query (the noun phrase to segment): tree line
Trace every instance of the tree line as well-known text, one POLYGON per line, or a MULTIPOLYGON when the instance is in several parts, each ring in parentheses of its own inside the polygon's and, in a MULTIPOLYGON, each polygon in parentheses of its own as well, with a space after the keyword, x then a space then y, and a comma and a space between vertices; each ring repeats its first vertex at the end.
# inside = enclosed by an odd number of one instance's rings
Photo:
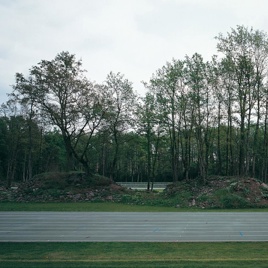
POLYGON ((102 84, 93 83, 86 76, 81 61, 68 52, 61 52, 51 61, 43 60, 31 68, 28 75, 17 73, 13 90, 7 102, 1 105, 0 130, 0 178, 10 186, 13 181, 27 181, 38 173, 52 171, 81 170, 87 173, 98 173, 112 178, 117 181, 148 181, 148 188, 155 181, 176 181, 184 179, 199 179, 206 184, 209 175, 236 176, 252 176, 267 182, 268 172, 268 89, 267 84, 268 72, 268 39, 266 33, 242 26, 238 26, 225 35, 220 34, 216 37, 218 54, 213 56, 210 61, 205 61, 201 55, 197 53, 179 60, 173 59, 155 72, 148 82, 143 82, 147 94, 143 98, 135 92, 131 82, 120 73, 110 73, 102 84))

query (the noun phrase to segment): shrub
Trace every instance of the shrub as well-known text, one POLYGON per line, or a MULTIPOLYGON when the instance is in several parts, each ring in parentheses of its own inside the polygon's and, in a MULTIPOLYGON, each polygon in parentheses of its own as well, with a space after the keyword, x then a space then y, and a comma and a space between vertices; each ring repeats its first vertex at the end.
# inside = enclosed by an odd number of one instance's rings
POLYGON ((95 174, 97 175, 94 175, 90 183, 90 186, 97 187, 103 186, 107 186, 111 185, 112 181, 112 180, 106 177, 99 175, 95 174))
POLYGON ((245 199, 240 196, 233 194, 228 194, 230 195, 222 196, 220 199, 221 207, 224 208, 230 209, 233 208, 245 208, 250 206, 249 202, 245 199))

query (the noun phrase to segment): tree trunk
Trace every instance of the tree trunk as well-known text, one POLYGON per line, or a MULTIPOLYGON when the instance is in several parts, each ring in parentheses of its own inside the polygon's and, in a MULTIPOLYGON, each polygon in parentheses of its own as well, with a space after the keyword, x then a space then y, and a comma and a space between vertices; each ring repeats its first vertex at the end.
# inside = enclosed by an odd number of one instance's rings
POLYGON ((147 191, 150 191, 150 187, 152 174, 151 170, 152 171, 151 165, 152 159, 151 142, 151 129, 150 122, 148 122, 147 127, 147 134, 146 132, 147 140, 147 181, 147 191))
POLYGON ((219 100, 218 107, 218 120, 217 137, 217 157, 217 173, 218 175, 222 175, 222 165, 221 148, 221 140, 220 136, 221 132, 221 104, 219 100))

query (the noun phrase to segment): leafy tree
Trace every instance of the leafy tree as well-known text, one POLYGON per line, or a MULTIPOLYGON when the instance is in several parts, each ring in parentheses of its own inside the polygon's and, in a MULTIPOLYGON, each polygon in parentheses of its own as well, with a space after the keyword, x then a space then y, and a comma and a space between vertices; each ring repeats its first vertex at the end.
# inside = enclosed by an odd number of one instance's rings
POLYGON ((148 191, 153 189, 156 173, 156 168, 159 149, 159 144, 161 132, 159 122, 159 117, 157 116, 156 105, 156 98, 152 93, 148 92, 139 106, 137 110, 138 122, 138 132, 145 135, 146 139, 147 155, 147 182, 148 180, 147 189, 148 191))
POLYGON ((77 61, 74 56, 67 52, 61 52, 51 61, 43 60, 36 66, 31 68, 28 80, 21 74, 17 74, 16 84, 14 87, 15 93, 23 95, 21 99, 28 96, 33 96, 42 114, 51 122, 52 126, 56 126, 60 129, 64 142, 65 148, 67 153, 68 165, 68 169, 75 169, 75 164, 74 159, 81 163, 87 173, 91 173, 87 157, 87 151, 89 147, 91 138, 100 125, 105 112, 103 101, 102 88, 93 84, 84 76, 84 72, 81 68, 81 60, 77 61), (78 149, 79 142, 85 138, 83 146, 78 149))
POLYGON ((136 104, 136 96, 133 91, 131 83, 126 79, 125 79, 123 75, 119 73, 115 74, 111 72, 107 77, 105 84, 105 88, 108 92, 108 103, 109 108, 106 114, 105 120, 113 141, 114 147, 113 160, 111 166, 111 170, 110 174, 114 179, 116 176, 116 168, 119 156, 120 142, 120 136, 125 132, 129 131, 134 125, 134 112, 136 104))
MULTIPOLYGON (((267 68, 267 63, 268 41, 267 35, 259 31, 255 31, 242 26, 237 26, 237 28, 232 30, 225 37, 221 34, 217 37, 218 41, 217 49, 224 55, 224 73, 228 75, 229 79, 228 83, 226 87, 233 92, 229 102, 229 109, 231 109, 230 103, 231 99, 233 103, 233 109, 232 113, 233 121, 238 122, 240 134, 239 141, 239 158, 238 163, 239 169, 238 171, 241 176, 249 173, 250 165, 252 166, 253 173, 255 173, 255 161, 257 152, 255 149, 259 130, 261 114, 260 115, 261 101, 263 94, 265 75, 267 68), (253 151, 249 149, 251 122, 256 119, 256 126, 254 138, 254 144, 253 151), (253 118, 254 113, 258 116, 253 118)), ((229 114, 229 122, 231 123, 231 117, 229 114)))
POLYGON ((172 168, 173 180, 175 184, 178 180, 179 176, 178 169, 178 151, 179 153, 178 131, 180 122, 179 117, 178 110, 178 105, 180 98, 180 94, 178 89, 183 86, 183 74, 184 62, 174 60, 170 63, 168 63, 156 72, 156 74, 152 77, 148 86, 152 93, 156 96, 159 108, 159 114, 161 114, 161 118, 159 122, 167 131, 170 138, 170 147, 172 168))
POLYGON ((41 172, 64 171, 66 166, 66 153, 64 144, 61 133, 56 129, 52 130, 54 131, 50 131, 43 134, 43 142, 41 150, 41 154, 40 163, 41 168, 40 172, 41 172))
POLYGON ((27 82, 21 74, 16 74, 16 86, 13 86, 13 93, 9 95, 11 101, 15 102, 20 104, 21 112, 26 120, 28 127, 28 151, 25 155, 27 159, 27 168, 25 168, 24 176, 24 180, 32 179, 33 168, 32 164, 33 160, 32 158, 33 154, 33 129, 34 121, 36 117, 36 98, 35 94, 33 90, 33 81, 31 77, 27 82))
POLYGON ((155 72, 149 82, 144 84, 148 91, 145 97, 139 99, 133 91, 132 83, 121 74, 111 72, 102 86, 91 82, 86 78, 81 61, 68 52, 60 52, 52 61, 44 60, 31 68, 28 77, 18 73, 8 102, 1 106, 0 125, 0 178, 6 177, 8 186, 15 180, 28 180, 37 172, 70 169, 84 169, 87 173, 96 172, 117 180, 148 181, 148 191, 156 180, 171 180, 175 183, 182 178, 189 179, 199 177, 205 183, 210 174, 228 175, 255 176, 266 181, 268 177, 268 92, 267 88, 268 38, 266 34, 240 25, 225 35, 219 34, 217 38, 219 55, 213 57, 211 61, 205 62, 200 54, 169 62, 155 72))
POLYGON ((208 133, 210 113, 210 105, 209 101, 210 97, 210 94, 207 77, 207 68, 205 63, 201 55, 196 53, 191 57, 193 58, 186 57, 186 81, 189 92, 188 95, 190 98, 193 109, 192 118, 194 125, 195 133, 197 144, 197 153, 198 159, 199 175, 202 180, 206 183, 208 168, 208 152, 209 148, 208 133))
POLYGON ((8 154, 8 142, 7 144, 8 138, 8 131, 7 118, 5 117, 0 117, 0 180, 4 180, 6 177, 7 172, 7 168, 8 162, 7 164, 8 154))

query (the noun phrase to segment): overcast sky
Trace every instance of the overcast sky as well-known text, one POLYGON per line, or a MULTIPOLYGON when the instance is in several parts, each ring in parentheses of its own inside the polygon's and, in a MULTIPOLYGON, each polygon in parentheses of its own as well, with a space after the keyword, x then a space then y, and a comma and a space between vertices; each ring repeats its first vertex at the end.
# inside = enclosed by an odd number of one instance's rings
POLYGON ((142 95, 145 91, 140 81, 148 81, 155 71, 173 58, 178 59, 183 59, 185 55, 191 55, 197 51, 208 61, 212 55, 217 53, 216 47, 217 41, 213 38, 220 33, 225 34, 237 25, 241 25, 268 32, 268 0, 263 0, 0 0, 0 104, 7 100, 6 94, 12 91, 11 85, 15 83, 14 76, 17 71, 27 76, 28 70, 42 60, 52 60, 60 51, 68 51, 82 61, 83 65, 89 79, 98 83, 102 83, 110 71, 120 72, 133 83, 134 90, 142 95))

